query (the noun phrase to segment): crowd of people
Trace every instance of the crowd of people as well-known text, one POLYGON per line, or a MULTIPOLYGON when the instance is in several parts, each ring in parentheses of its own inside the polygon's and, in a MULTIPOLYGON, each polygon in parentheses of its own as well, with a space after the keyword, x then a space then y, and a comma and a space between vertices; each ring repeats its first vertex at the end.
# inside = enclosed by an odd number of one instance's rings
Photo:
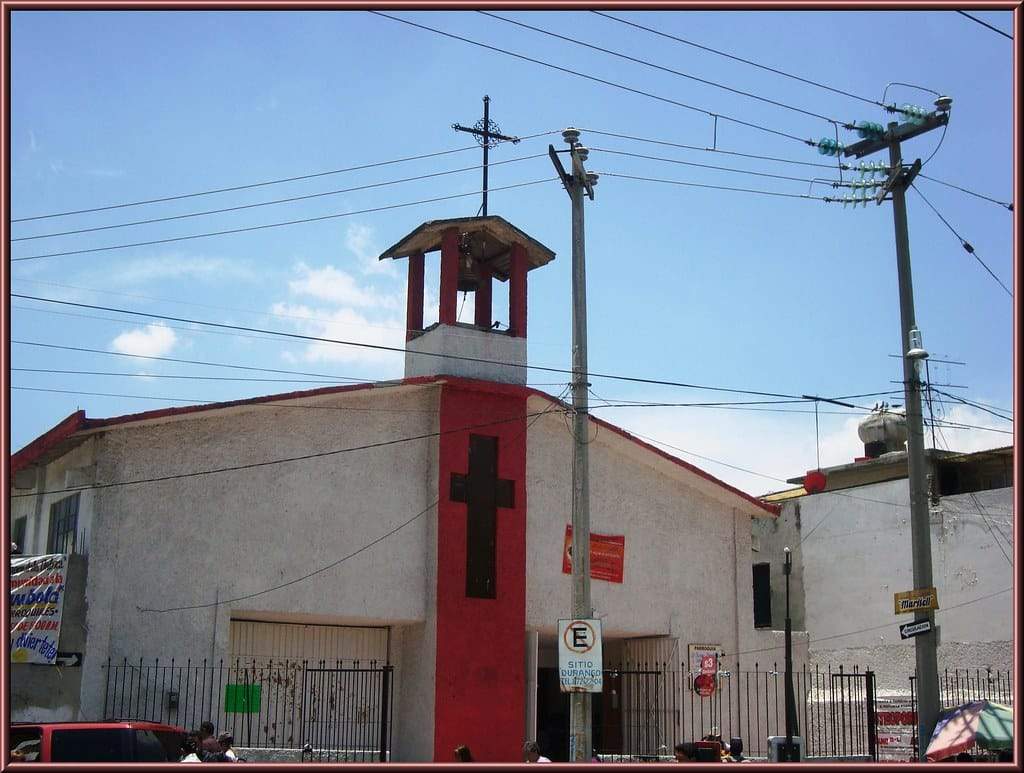
POLYGON ((186 763, 207 762, 244 762, 245 760, 237 755, 233 747, 234 740, 230 733, 225 732, 215 735, 214 725, 208 721, 203 721, 198 729, 187 734, 183 741, 180 762, 186 763))
POLYGON ((699 742, 687 742, 676 744, 674 748, 674 757, 676 762, 715 762, 742 763, 751 761, 743 755, 743 743, 741 738, 733 737, 726 744, 720 735, 714 732, 707 735, 699 742))

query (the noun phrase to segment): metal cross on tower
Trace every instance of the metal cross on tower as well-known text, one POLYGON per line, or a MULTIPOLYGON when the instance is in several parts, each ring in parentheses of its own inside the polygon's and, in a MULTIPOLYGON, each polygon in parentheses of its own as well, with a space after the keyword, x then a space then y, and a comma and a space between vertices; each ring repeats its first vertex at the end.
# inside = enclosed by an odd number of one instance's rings
POLYGON ((477 142, 483 147, 483 172, 482 203, 481 212, 483 216, 487 216, 488 171, 488 150, 502 141, 508 141, 516 144, 521 140, 517 137, 500 134, 500 127, 489 118, 489 96, 485 95, 483 99, 483 118, 472 127, 465 127, 459 124, 452 124, 452 129, 472 134, 476 137, 477 142))

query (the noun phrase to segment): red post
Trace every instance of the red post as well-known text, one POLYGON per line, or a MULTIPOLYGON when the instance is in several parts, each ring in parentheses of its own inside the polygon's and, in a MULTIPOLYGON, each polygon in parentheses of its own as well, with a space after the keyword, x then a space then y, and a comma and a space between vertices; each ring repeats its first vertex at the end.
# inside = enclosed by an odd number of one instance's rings
POLYGON ((442 237, 440 283, 439 323, 444 324, 455 325, 457 316, 457 303, 459 262, 458 229, 450 228, 444 232, 442 237))
POLYGON ((527 334, 527 260, 525 247, 518 243, 512 245, 509 296, 509 326, 511 335, 525 338, 527 334))
POLYGON ((492 322, 492 276, 490 268, 478 262, 475 267, 478 278, 478 284, 475 296, 475 325, 490 330, 492 322))
POLYGON ((424 304, 424 256, 422 252, 409 256, 408 270, 406 340, 410 341, 423 330, 424 304))

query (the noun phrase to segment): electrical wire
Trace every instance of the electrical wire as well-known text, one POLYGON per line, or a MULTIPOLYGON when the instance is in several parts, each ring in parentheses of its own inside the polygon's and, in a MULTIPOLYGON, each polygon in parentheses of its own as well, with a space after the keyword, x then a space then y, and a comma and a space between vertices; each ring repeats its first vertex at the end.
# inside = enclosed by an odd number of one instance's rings
POLYGON ((458 35, 378 11, 370 10, 369 13, 456 40, 513 57, 585 79, 706 115, 793 140, 808 145, 817 145, 814 141, 758 124, 746 121, 631 87, 537 59, 521 54, 486 44, 458 35))
POLYGON ((1011 211, 1014 209, 1012 202, 1008 203, 973 191, 954 184, 950 183, 919 173, 917 177, 928 180, 935 183, 958 190, 969 195, 997 204, 1011 211))
POLYGON ((509 18, 503 17, 488 11, 477 10, 477 13, 567 42, 607 54, 700 83, 722 89, 729 92, 826 121, 836 125, 852 128, 845 122, 782 102, 737 89, 720 83, 702 78, 648 61, 573 38, 565 36, 509 18))
POLYGON ((675 180, 670 180, 617 173, 605 171, 598 173, 603 176, 640 181, 651 182, 691 187, 757 194, 770 196, 821 201, 827 201, 825 197, 812 196, 808 194, 797 194, 771 191, 705 184, 675 180))
POLYGON ((808 79, 706 46, 618 17, 609 14, 601 11, 594 10, 590 12, 627 26, 633 27, 650 33, 659 36, 740 62, 779 75, 869 104, 884 108, 888 107, 883 103, 867 98, 808 79))
POLYGON ((928 206, 953 234, 960 242, 963 249, 974 257, 980 264, 998 283, 1010 297, 1012 300, 1013 294, 1010 290, 1003 282, 989 267, 976 252, 974 247, 962 237, 959 234, 920 191, 912 182, 911 186, 928 206))
POLYGON ((341 382, 334 380, 326 380, 240 377, 142 373, 74 370, 39 368, 11 367, 10 372, 44 373, 48 374, 104 376, 134 378, 195 380, 216 381, 276 383, 294 383, 336 385, 348 382, 341 382))
MULTIPOLYGON (((376 388, 403 386, 402 382, 386 381, 368 381, 364 378, 341 376, 334 374, 327 374, 257 367, 253 366, 148 355, 134 354, 81 347, 77 347, 22 340, 11 340, 10 343, 21 345, 122 357, 215 367, 248 371, 318 377, 331 380, 331 383, 350 382, 371 385, 376 388)), ((563 382, 550 382, 538 383, 534 382, 531 386, 561 386, 563 382)))
MULTIPOLYGON (((328 338, 221 323, 172 316, 42 297, 11 293, 10 297, 68 306, 120 313, 134 316, 207 326, 216 328, 274 335, 288 338, 402 353, 407 353, 406 348, 328 338)), ((591 372, 587 376, 593 378, 603 378, 628 382, 706 390, 758 396, 796 399, 802 396, 781 393, 701 385, 682 382, 591 372)), ((503 362, 459 355, 423 352, 417 354, 456 360, 492 364, 508 364, 503 362)), ((524 364, 523 368, 571 375, 575 372, 570 369, 524 364)))
MULTIPOLYGON (((731 151, 718 148, 713 148, 690 145, 664 140, 640 137, 623 133, 604 131, 591 128, 580 128, 580 132, 589 132, 594 134, 677 148, 706 152, 718 153, 760 160, 797 165, 807 166, 832 170, 836 168, 834 164, 827 164, 790 159, 731 151)), ((847 170, 852 167, 843 163, 840 168, 847 170)))
MULTIPOLYGON (((354 446, 268 460, 152 477, 68 487, 61 489, 40 491, 24 494, 10 494, 11 499, 64 493, 88 490, 98 490, 200 477, 225 473, 242 471, 314 459, 326 458, 343 454, 376 449, 414 441, 435 438, 450 434, 489 427, 521 420, 524 415, 519 415, 460 427, 354 446)), ((544 411, 524 414, 526 419, 548 412, 544 411)))
POLYGON ((768 173, 750 170, 704 164, 677 159, 635 153, 600 147, 589 147, 592 153, 600 152, 636 158, 665 162, 714 170, 744 174, 761 177, 808 183, 810 179, 768 173))
POLYGON ((1013 37, 1005 32, 961 10, 957 10, 958 13, 987 28, 1003 36, 1012 41, 1013 37))
MULTIPOLYGON (((376 539, 354 551, 326 565, 320 567, 302 576, 254 593, 204 604, 191 605, 161 609, 154 609, 137 606, 139 612, 162 613, 206 608, 233 603, 269 593, 298 583, 329 570, 358 555, 386 539, 412 523, 440 503, 439 497, 424 508, 404 522, 376 539)), ((518 433, 509 443, 516 443, 537 420, 555 406, 550 406, 535 417, 526 427, 522 433, 518 433)))
MULTIPOLYGON (((232 212, 299 201, 373 189, 481 169, 482 165, 465 167, 341 189, 228 207, 141 220, 14 238, 10 242, 26 241, 87 233, 156 223, 173 221, 208 215, 232 212)), ((488 163, 489 167, 546 157, 548 153, 541 153, 488 163)))
MULTIPOLYGON (((11 219, 11 223, 23 222, 110 210, 178 200, 220 193, 237 191, 309 179, 430 158, 479 149, 478 145, 474 145, 377 162, 373 162, 349 167, 289 177, 175 195, 103 206, 11 219)), ((525 136, 519 139, 526 140, 557 133, 557 129, 525 136)))
POLYGON ((985 524, 992 538, 1010 567, 1013 567, 1013 562, 1003 547, 1002 541, 996 536, 996 532, 992 525, 989 521, 984 509, 974 494, 970 493, 969 495, 981 514, 985 524))
POLYGON ((957 402, 977 409, 1007 421, 1013 423, 1013 418, 1006 416, 991 409, 974 402, 959 397, 953 394, 945 392, 941 390, 935 389, 936 392, 948 397, 957 402))
MULTIPOLYGON (((123 249, 176 242, 229 234, 248 232, 298 224, 308 223, 389 210, 453 199, 481 195, 482 189, 465 193, 455 194, 341 213, 335 213, 321 216, 204 233, 126 244, 19 257, 9 259, 12 263, 22 261, 123 249)), ((560 182, 559 178, 545 178, 537 180, 497 187, 488 188, 489 192, 519 188, 554 181, 560 182)))

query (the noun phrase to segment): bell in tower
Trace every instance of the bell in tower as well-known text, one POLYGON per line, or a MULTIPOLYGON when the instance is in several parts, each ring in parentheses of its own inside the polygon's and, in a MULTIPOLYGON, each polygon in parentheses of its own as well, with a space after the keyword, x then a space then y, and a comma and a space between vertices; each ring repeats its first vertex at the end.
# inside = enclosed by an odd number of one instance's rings
POLYGON ((421 225, 379 256, 380 260, 407 258, 409 262, 407 313, 406 377, 442 374, 517 384, 526 384, 527 272, 554 260, 554 252, 499 216, 487 216, 429 221, 421 225), (438 324, 423 329, 424 269, 425 254, 437 251, 441 254, 438 324), (509 330, 495 330, 492 325, 492 284, 495 279, 509 282, 509 330), (474 324, 457 322, 457 293, 471 291, 475 294, 474 324))

